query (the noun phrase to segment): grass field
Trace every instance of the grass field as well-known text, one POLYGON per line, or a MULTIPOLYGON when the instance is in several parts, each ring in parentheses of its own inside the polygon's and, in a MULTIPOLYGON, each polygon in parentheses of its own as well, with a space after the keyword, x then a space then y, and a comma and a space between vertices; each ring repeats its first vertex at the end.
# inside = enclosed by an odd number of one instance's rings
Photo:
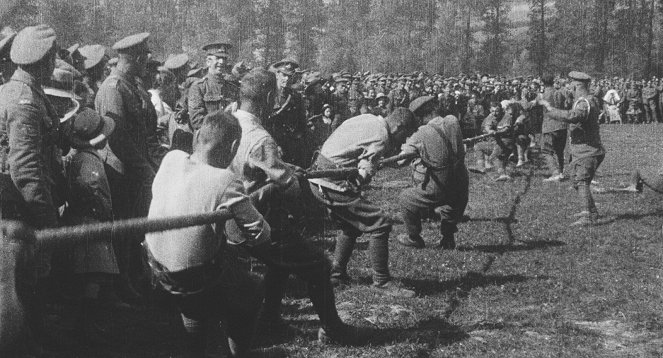
MULTIPOLYGON (((616 357, 663 357, 663 277, 662 196, 646 189, 643 194, 612 194, 594 195, 602 217, 599 226, 570 230, 571 215, 581 209, 569 182, 546 184, 541 181, 548 173, 535 162, 528 168, 515 170, 513 182, 494 183, 489 175, 471 177, 469 215, 472 220, 460 226, 457 251, 443 251, 429 247, 419 250, 401 247, 392 239, 390 246, 390 265, 394 276, 416 290, 418 296, 410 299, 379 296, 366 288, 370 275, 367 250, 357 250, 350 264, 350 274, 358 283, 337 293, 337 305, 343 318, 350 323, 379 329, 380 333, 371 345, 353 348, 318 345, 314 335, 318 320, 296 281, 285 303, 285 318, 304 333, 282 337, 258 337, 259 346, 277 346, 289 357, 616 357)), ((176 313, 162 308, 136 313, 116 313, 113 317, 113 342, 107 346, 66 353, 60 357, 177 357, 182 332, 176 313)), ((608 152, 596 178, 602 186, 616 186, 627 181, 631 170, 637 168, 656 170, 661 166, 663 126, 658 125, 602 125, 602 138, 608 152)), ((368 196, 387 210, 397 220, 392 237, 405 231, 398 217, 397 189, 381 188, 386 183, 410 178, 406 169, 384 169, 376 177, 368 196)), ((436 242, 437 223, 424 224, 424 237, 428 244, 436 242)), ((328 230, 324 237, 332 238, 336 232, 328 230)))

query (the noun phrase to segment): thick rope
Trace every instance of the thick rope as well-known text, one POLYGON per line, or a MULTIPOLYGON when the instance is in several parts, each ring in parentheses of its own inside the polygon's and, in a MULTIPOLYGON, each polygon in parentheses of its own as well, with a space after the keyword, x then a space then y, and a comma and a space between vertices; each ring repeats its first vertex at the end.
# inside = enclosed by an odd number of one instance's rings
POLYGON ((225 221, 232 218, 231 213, 226 209, 217 210, 217 211, 200 214, 153 219, 143 218, 139 218, 73 226, 39 230, 35 232, 36 241, 38 246, 57 246, 65 244, 73 244, 80 240, 93 241, 104 240, 116 235, 142 235, 146 233, 164 231, 200 225, 209 224, 225 221))

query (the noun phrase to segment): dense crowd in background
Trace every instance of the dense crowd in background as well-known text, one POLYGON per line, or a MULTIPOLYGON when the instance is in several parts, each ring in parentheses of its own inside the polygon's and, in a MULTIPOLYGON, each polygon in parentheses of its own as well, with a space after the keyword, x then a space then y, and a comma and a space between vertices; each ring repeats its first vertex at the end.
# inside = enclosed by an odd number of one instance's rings
MULTIPOLYGON (((513 156, 519 168, 529 161, 529 149, 539 143, 553 173, 547 180, 564 181, 563 153, 568 135, 576 148, 574 185, 587 205, 576 225, 593 225, 599 216, 588 188, 606 152, 602 146, 597 123, 661 123, 663 80, 590 79, 585 73, 573 72, 567 77, 548 75, 511 78, 481 74, 459 74, 457 78, 425 73, 352 73, 344 70, 331 74, 301 69, 295 60, 284 59, 264 68, 250 68, 243 62, 231 62, 228 42, 204 45, 205 65, 201 66, 184 54, 171 54, 163 63, 152 58, 147 45, 148 32, 126 37, 113 45, 117 58, 102 44, 58 48, 52 28, 40 25, 0 39, 0 105, 2 160, 2 218, 23 221, 37 229, 67 225, 172 214, 171 209, 216 210, 219 203, 242 208, 233 211, 244 241, 237 243, 272 270, 263 308, 272 324, 281 322, 279 310, 288 273, 298 275, 309 283, 309 294, 321 322, 320 339, 345 343, 357 341, 357 330, 344 324, 338 316, 331 287, 351 282, 346 269, 357 238, 364 233, 369 237, 374 289, 392 296, 412 297, 415 293, 392 280, 388 266, 388 239, 392 223, 383 211, 360 194, 378 168, 379 158, 399 153, 409 155, 401 164, 412 161, 416 186, 403 191, 398 202, 409 234, 397 239, 404 246, 422 248, 426 245, 420 235, 423 212, 435 211, 441 219, 439 248, 455 249, 454 236, 467 204, 469 183, 463 138, 475 147, 476 166, 469 170, 482 174, 497 165, 497 181, 509 181, 507 163, 513 156), (304 191, 325 208, 341 229, 330 268, 323 253, 308 247, 295 229, 301 212, 314 205, 301 199, 304 191), (357 172, 348 178, 318 178, 307 180, 303 173, 308 168, 323 170, 351 169, 357 172), (206 186, 220 186, 222 181, 229 185, 214 199, 230 201, 207 205, 206 186), (546 129, 546 120, 571 124, 552 129, 546 129), (272 248, 261 252, 260 245, 268 242, 271 225, 272 248), (281 243, 287 249, 270 251, 281 243), (559 131, 559 139, 545 136, 559 131), (186 176, 191 171, 205 177, 186 176)), ((176 255, 159 245, 182 241, 149 239, 144 252, 135 237, 117 238, 54 253, 41 252, 31 309, 40 313, 48 294, 62 295, 63 287, 53 287, 53 271, 62 275, 55 280, 75 274, 81 302, 79 322, 85 336, 95 331, 94 311, 101 301, 118 305, 140 302, 147 285, 145 260, 162 288, 178 297, 211 291, 212 297, 178 300, 186 330, 195 337, 194 350, 199 352, 202 343, 199 326, 215 297, 230 297, 218 289, 218 257, 198 247, 185 247, 176 255)), ((209 239, 209 231, 189 231, 202 247, 222 245, 209 239)), ((31 326, 38 338, 49 336, 38 313, 31 326)))

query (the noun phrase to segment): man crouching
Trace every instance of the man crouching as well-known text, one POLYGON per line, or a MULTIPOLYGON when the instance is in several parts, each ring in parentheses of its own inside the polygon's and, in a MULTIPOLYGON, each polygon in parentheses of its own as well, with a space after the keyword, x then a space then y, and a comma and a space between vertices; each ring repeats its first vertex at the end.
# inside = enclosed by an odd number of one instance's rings
MULTIPOLYGON (((257 289, 247 274, 224 264, 223 253, 226 240, 223 222, 148 234, 144 242, 151 267, 156 279, 164 289, 174 295, 189 337, 189 353, 191 357, 204 357, 209 338, 218 330, 220 320, 225 322, 232 357, 244 357, 248 352, 260 303, 257 294, 257 289)), ((179 150, 170 151, 164 158, 153 184, 153 195, 148 218, 159 218, 204 213, 226 208, 232 213, 237 232, 228 231, 228 244, 250 246, 270 240, 270 228, 245 194, 242 182, 232 173, 226 169, 234 158, 241 138, 241 129, 235 116, 218 111, 207 115, 194 140, 194 151, 191 155, 179 150)))

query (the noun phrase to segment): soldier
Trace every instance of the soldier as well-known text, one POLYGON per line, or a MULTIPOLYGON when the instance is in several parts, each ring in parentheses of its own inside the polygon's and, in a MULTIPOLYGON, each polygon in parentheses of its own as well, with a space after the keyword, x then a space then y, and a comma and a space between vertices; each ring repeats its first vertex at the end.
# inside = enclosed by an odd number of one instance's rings
POLYGON ((399 244, 422 249, 426 245, 421 236, 421 219, 434 208, 441 216, 440 229, 441 236, 438 247, 445 249, 454 249, 456 245, 454 235, 457 230, 456 224, 461 220, 468 201, 469 178, 465 162, 465 153, 459 121, 453 116, 441 117, 436 113, 437 103, 434 96, 425 96, 414 100, 410 105, 410 110, 425 123, 401 146, 401 154, 415 154, 419 157, 412 162, 414 187, 406 189, 399 194, 399 201, 401 208, 401 214, 407 230, 407 234, 398 236, 399 244))
MULTIPOLYGON (((114 176, 108 175, 113 199, 113 210, 116 218, 146 217, 151 199, 151 186, 159 160, 155 160, 155 156, 162 158, 166 151, 158 142, 156 135, 157 117, 149 95, 138 77, 145 75, 148 58, 148 44, 149 33, 142 33, 126 37, 114 44, 113 49, 118 52, 118 63, 109 76, 104 80, 95 99, 95 108, 100 115, 114 118, 117 127, 109 139, 110 148, 120 161, 123 175, 114 176)), ((129 280, 129 268, 139 272, 143 269, 139 263, 141 259, 140 249, 135 238, 127 237, 118 240, 118 261, 123 281, 121 292, 128 298, 138 298, 129 280)))
POLYGON ((389 97, 383 93, 378 93, 375 98, 376 104, 371 113, 375 115, 380 116, 384 118, 386 118, 390 112, 389 111, 389 107, 388 105, 389 101, 389 97))
POLYGON ((643 104, 645 112, 646 118, 646 123, 657 123, 661 121, 658 115, 657 103, 658 101, 658 95, 656 87, 652 83, 652 81, 648 81, 646 85, 643 89, 643 104))
POLYGON ((312 153, 302 150, 303 138, 306 132, 306 115, 302 96, 297 92, 291 88, 295 70, 300 66, 294 61, 285 59, 271 65, 270 68, 276 75, 277 81, 277 91, 273 110, 267 122, 265 127, 272 136, 283 152, 283 160, 301 167, 307 166, 312 153))
POLYGON ((359 115, 361 111, 364 106, 365 99, 363 93, 362 93, 360 77, 356 75, 352 77, 348 91, 348 103, 349 117, 353 117, 359 115))
POLYGON ((334 82, 335 90, 330 99, 334 115, 334 120, 332 125, 332 129, 336 129, 346 120, 350 118, 348 88, 349 78, 340 76, 334 78, 334 82))
POLYGON ((0 42, 0 85, 8 82, 11 77, 16 69, 16 65, 11 61, 10 56, 10 50, 16 33, 11 33, 3 38, 0 42))
POLYGON ((408 93, 405 89, 405 85, 406 79, 402 76, 398 81, 396 88, 392 90, 388 93, 389 101, 388 105, 391 113, 395 107, 403 107, 407 108, 409 104, 410 99, 408 93))
MULTIPOLYGON (((551 177, 542 180, 545 182, 551 182, 564 180, 564 149, 566 145, 568 135, 567 132, 568 124, 564 122, 556 121, 549 117, 549 113, 544 113, 543 118, 542 129, 541 148, 548 166, 552 171, 551 177)), ((547 75, 543 77, 544 91, 541 97, 550 103, 554 108, 563 109, 564 105, 564 95, 553 87, 553 75, 547 75)))
MULTIPOLYGON (((2 148, 1 165, 2 195, 0 199, 2 205, 0 214, 3 219, 23 220, 34 228, 56 227, 59 221, 57 208, 64 204, 64 187, 57 184, 64 184, 61 156, 69 148, 64 146, 65 129, 60 127, 59 115, 42 89, 42 85, 49 81, 54 70, 57 48, 55 30, 45 25, 25 27, 15 36, 10 52, 10 58, 18 67, 8 82, 0 88, 0 144, 2 148)), ((48 294, 45 290, 45 278, 50 275, 51 253, 42 250, 37 252, 37 287, 30 287, 31 296, 27 297, 28 305, 28 320, 35 338, 41 341, 49 337, 43 321, 43 311, 48 294)))
MULTIPOLYGON (((57 226, 58 220, 56 207, 64 201, 55 190, 56 177, 61 173, 58 157, 62 152, 57 148, 60 143, 59 120, 60 116, 42 89, 42 84, 50 80, 55 67, 55 46, 56 36, 54 30, 44 25, 24 28, 16 37, 11 48, 11 61, 18 66, 8 83, 1 87, 0 106, 3 110, 0 115, 0 125, 2 125, 3 147, 2 173, 9 174, 26 203, 27 217, 23 217, 31 226, 39 228, 57 226)), ((3 212, 3 217, 8 219, 11 213, 3 212)))
POLYGON ((88 90, 82 94, 84 98, 82 105, 84 107, 94 108, 94 98, 105 78, 105 69, 109 58, 106 54, 106 49, 101 45, 88 45, 80 48, 79 51, 85 58, 83 64, 84 70, 84 76, 82 81, 88 90))
POLYGON ((323 106, 329 102, 327 94, 323 89, 326 79, 322 79, 319 72, 315 72, 306 76, 304 94, 306 97, 306 101, 307 105, 306 112, 309 119, 314 116, 321 115, 323 111, 323 106))
POLYGON ((207 54, 206 58, 207 74, 204 78, 198 81, 191 86, 188 93, 188 113, 190 122, 193 129, 197 131, 206 115, 218 110, 222 110, 231 103, 237 101, 239 88, 235 83, 226 80, 226 76, 229 74, 230 70, 229 62, 230 58, 229 51, 233 46, 226 42, 207 44, 203 49, 207 54))
POLYGON ((334 131, 324 144, 313 165, 315 169, 358 168, 358 176, 347 180, 338 180, 325 178, 317 179, 309 179, 311 190, 319 202, 323 203, 342 229, 342 235, 337 236, 332 269, 332 279, 336 285, 349 284, 350 278, 347 272, 347 267, 358 237, 363 234, 369 236, 369 254, 373 270, 373 288, 388 295, 411 297, 415 292, 403 288, 393 281, 389 270, 388 259, 388 239, 392 225, 385 212, 361 195, 362 188, 369 183, 377 168, 378 160, 396 146, 401 144, 416 128, 416 120, 408 108, 398 108, 385 119, 369 114, 362 115, 349 119, 334 131))
POLYGON ((548 118, 569 123, 569 130, 571 142, 571 153, 573 160, 571 164, 574 169, 574 186, 584 204, 585 210, 575 215, 580 218, 570 225, 574 226, 591 225, 596 223, 598 212, 590 190, 590 185, 598 168, 605 156, 605 150, 601 143, 598 120, 600 110, 597 100, 589 92, 589 85, 591 78, 585 73, 573 71, 569 74, 574 90, 574 97, 576 101, 571 110, 555 109, 549 102, 542 100, 537 100, 549 110, 548 118))
POLYGON ((642 94, 640 89, 640 85, 631 80, 630 89, 626 92, 626 97, 628 101, 628 108, 626 113, 627 117, 629 123, 639 123, 641 118, 642 110, 642 94))
POLYGON ((312 246, 296 231, 288 218, 288 214, 296 207, 301 207, 301 188, 298 175, 294 173, 301 170, 281 160, 275 141, 264 128, 262 124, 268 111, 273 108, 274 96, 276 92, 276 78, 274 74, 262 69, 254 69, 243 78, 240 93, 240 108, 234 113, 242 129, 242 136, 237 153, 230 167, 232 171, 239 176, 258 210, 265 216, 272 229, 272 240, 262 245, 257 245, 247 251, 267 265, 268 270, 265 276, 265 297, 261 319, 267 327, 282 329, 284 325, 280 316, 281 302, 285 292, 285 285, 289 275, 294 274, 308 283, 308 293, 321 324, 317 337, 323 342, 330 340, 345 344, 353 344, 365 338, 355 334, 356 330, 344 324, 339 317, 336 309, 334 294, 329 275, 329 263, 322 251, 312 246))

